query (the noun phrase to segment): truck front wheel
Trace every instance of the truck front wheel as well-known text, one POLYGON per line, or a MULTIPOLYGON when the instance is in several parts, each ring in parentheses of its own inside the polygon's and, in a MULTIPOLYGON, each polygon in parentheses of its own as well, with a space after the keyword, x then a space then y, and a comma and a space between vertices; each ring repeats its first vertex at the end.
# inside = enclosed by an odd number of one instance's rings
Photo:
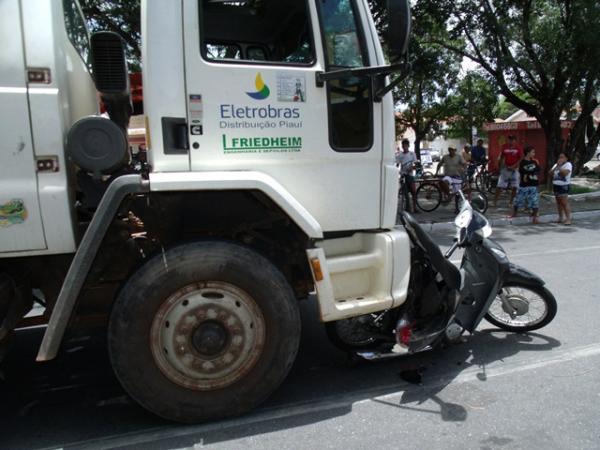
POLYGON ((109 324, 109 350, 114 370, 125 390, 146 409, 169 420, 192 423, 232 416, 246 412, 267 398, 285 378, 296 356, 300 335, 300 321, 297 304, 287 280, 272 263, 252 250, 233 243, 209 241, 181 245, 156 256, 138 270, 127 282, 115 302, 109 324))

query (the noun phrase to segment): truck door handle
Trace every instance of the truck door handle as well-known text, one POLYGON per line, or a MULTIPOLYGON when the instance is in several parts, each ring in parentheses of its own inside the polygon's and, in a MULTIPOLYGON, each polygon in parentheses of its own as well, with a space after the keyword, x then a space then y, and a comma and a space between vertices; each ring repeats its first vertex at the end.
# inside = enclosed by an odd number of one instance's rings
POLYGON ((184 118, 162 117, 161 121, 162 125, 164 154, 174 155, 187 154, 189 150, 188 129, 186 119, 184 118))

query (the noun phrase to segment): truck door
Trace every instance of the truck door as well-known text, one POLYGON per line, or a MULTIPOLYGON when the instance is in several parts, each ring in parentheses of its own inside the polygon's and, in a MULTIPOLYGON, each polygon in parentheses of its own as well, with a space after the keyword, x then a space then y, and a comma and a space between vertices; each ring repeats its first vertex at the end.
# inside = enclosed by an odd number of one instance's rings
POLYGON ((376 64, 372 40, 364 38, 363 30, 368 26, 365 4, 351 0, 272 0, 235 2, 231 1, 184 0, 184 32, 187 114, 192 171, 221 170, 254 170, 270 175, 298 200, 319 223, 324 231, 374 229, 380 226, 380 203, 382 146, 381 104, 373 103, 369 78, 352 77, 317 86, 316 72, 376 64))
POLYGON ((24 56, 20 6, 18 0, 1 0, 0 5, 0 40, 2 47, 0 54, 0 253, 45 249, 46 245, 39 206, 37 182, 29 115, 25 60, 24 56))

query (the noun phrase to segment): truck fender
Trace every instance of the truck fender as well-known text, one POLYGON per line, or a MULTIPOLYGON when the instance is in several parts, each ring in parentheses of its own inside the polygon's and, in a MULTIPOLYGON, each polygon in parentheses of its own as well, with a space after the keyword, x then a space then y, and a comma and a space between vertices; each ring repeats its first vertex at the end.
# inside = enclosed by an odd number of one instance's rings
POLYGON ((163 172, 150 174, 150 192, 200 191, 217 190, 257 190, 262 192, 266 195, 286 213, 310 239, 323 239, 323 232, 321 226, 316 220, 302 205, 297 199, 272 177, 264 173, 253 171, 217 171, 213 172, 163 172))
POLYGON ((37 361, 45 361, 53 359, 57 353, 78 296, 85 281, 101 243, 122 202, 128 194, 149 192, 149 183, 140 176, 135 174, 118 177, 109 185, 80 243, 70 266, 53 310, 37 356, 37 361))

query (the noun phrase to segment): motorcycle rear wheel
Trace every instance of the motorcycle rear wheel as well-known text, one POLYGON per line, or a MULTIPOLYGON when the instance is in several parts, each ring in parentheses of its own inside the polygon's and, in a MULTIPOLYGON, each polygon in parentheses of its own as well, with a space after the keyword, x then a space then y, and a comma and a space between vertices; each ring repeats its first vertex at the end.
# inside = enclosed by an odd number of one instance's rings
POLYGON ((557 311, 557 304, 556 300, 550 291, 542 286, 527 286, 515 283, 503 285, 502 291, 507 297, 509 306, 503 304, 500 294, 496 297, 485 316, 485 319, 492 324, 504 330, 514 332, 526 332, 536 330, 545 326, 551 322, 555 316, 557 311))

